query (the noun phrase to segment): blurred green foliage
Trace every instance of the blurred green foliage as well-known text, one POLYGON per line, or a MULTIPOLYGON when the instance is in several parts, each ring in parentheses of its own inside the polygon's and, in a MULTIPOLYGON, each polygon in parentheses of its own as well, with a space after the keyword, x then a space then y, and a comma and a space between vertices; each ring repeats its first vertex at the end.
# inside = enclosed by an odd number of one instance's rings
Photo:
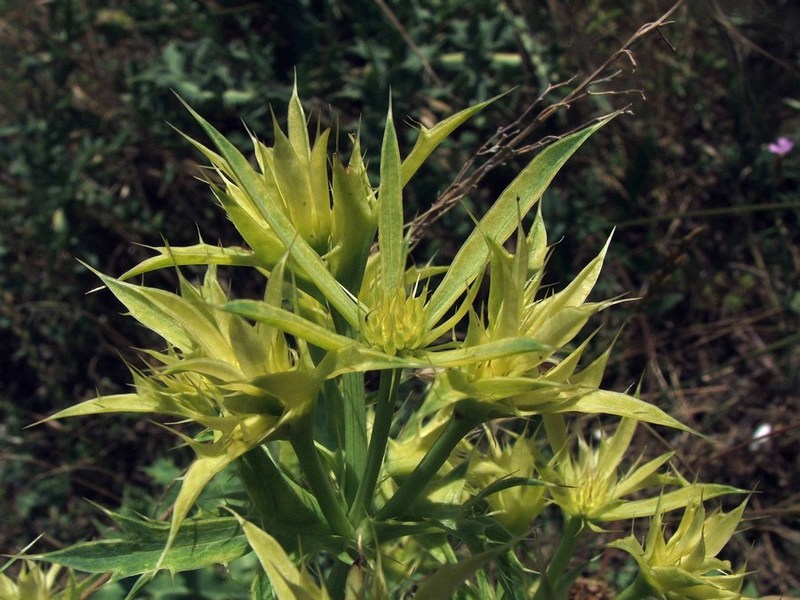
MULTIPOLYGON (((129 378, 117 355, 136 366, 141 359, 129 348, 152 346, 141 331, 121 317, 109 294, 84 294, 98 283, 75 259, 80 258, 107 273, 120 273, 149 254, 137 244, 189 244, 197 239, 196 223, 222 240, 236 241, 232 227, 220 218, 203 186, 195 181, 198 156, 173 128, 197 134, 176 93, 245 148, 247 127, 262 137, 271 137, 271 105, 284 106, 297 71, 312 120, 337 124, 343 148, 348 131, 380 132, 390 86, 395 115, 430 125, 446 114, 514 87, 512 92, 443 146, 409 192, 408 205, 420 212, 432 204, 462 166, 500 128, 516 118, 550 85, 593 70, 641 25, 656 18, 670 3, 604 1, 531 3, 518 0, 412 0, 407 2, 322 0, 246 1, 6 0, 0 5, 0 325, 0 509, 8 516, 0 533, 0 549, 11 552, 45 529, 53 546, 93 534, 94 528, 84 497, 154 509, 155 504, 125 496, 128 483, 159 491, 167 442, 154 426, 118 418, 21 431, 23 426, 94 392, 118 392, 129 378), (138 467, 159 464, 147 475, 138 467)), ((800 151, 777 157, 764 148, 780 134, 800 142, 800 8, 782 0, 732 2, 711 0, 684 5, 662 37, 651 35, 635 48, 636 70, 622 60, 620 76, 593 86, 594 93, 545 125, 537 135, 559 134, 605 112, 632 102, 636 116, 617 120, 589 143, 549 193, 544 206, 552 238, 585 239, 587 254, 617 225, 606 296, 627 292, 642 298, 621 338, 627 362, 613 370, 617 385, 626 387, 647 373, 645 389, 689 423, 731 445, 746 444, 750 430, 741 424, 784 420, 789 435, 776 437, 768 461, 752 455, 731 464, 727 481, 746 487, 762 481, 765 505, 776 505, 800 492, 796 404, 800 387, 798 340, 800 281, 800 151), (600 91, 642 90, 646 99, 636 94, 600 95, 600 91)), ((418 256, 452 252, 469 218, 458 208, 430 228, 418 256)), ((514 160, 491 173, 463 204, 475 213, 514 177, 514 160)), ((590 257, 559 252, 550 272, 567 276, 590 257)), ((702 462, 714 450, 690 445, 684 458, 699 470, 720 465, 702 462)), ((362 145, 377 156, 380 141, 362 135, 362 145)), ((545 103, 563 98, 569 86, 549 91, 545 103)), ((612 313, 604 335, 612 336, 620 325, 612 313)), ((780 551, 792 556, 800 551, 786 542, 780 551)), ((179 451, 168 459, 182 465, 179 451)))

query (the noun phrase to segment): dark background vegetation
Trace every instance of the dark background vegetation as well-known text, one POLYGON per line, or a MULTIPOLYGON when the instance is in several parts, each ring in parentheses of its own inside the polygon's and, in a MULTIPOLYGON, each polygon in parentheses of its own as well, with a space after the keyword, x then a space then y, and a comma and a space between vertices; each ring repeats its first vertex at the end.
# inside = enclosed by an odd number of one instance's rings
MULTIPOLYGON (((243 147, 247 139, 243 125, 271 140, 270 104, 282 115, 296 69, 302 99, 324 124, 337 123, 342 141, 360 125, 363 145, 376 158, 390 85, 395 116, 429 124, 469 104, 515 88, 440 149, 408 194, 408 217, 429 207, 460 167, 498 128, 514 120, 549 85, 591 72, 644 23, 655 20, 671 3, 658 1, 387 0, 175 1, 0 0, 0 512, 0 552, 15 552, 41 532, 48 549, 96 535, 96 513, 83 499, 150 510, 183 459, 160 430, 142 419, 98 418, 22 428, 80 399, 124 390, 130 378, 124 363, 138 364, 134 348, 153 344, 106 293, 86 295, 98 282, 76 259, 117 275, 148 255, 145 245, 194 243, 200 230, 205 240, 238 240, 197 179, 198 156, 171 127, 198 134, 175 92, 243 147)), ((674 24, 639 41, 615 78, 592 87, 595 94, 558 113, 536 135, 556 135, 629 103, 633 109, 596 134, 565 168, 544 201, 551 240, 560 240, 549 271, 563 281, 595 254, 613 227, 617 228, 600 291, 607 297, 627 292, 641 300, 610 312, 603 331, 606 341, 622 328, 607 385, 623 390, 643 377, 643 395, 711 438, 648 436, 648 449, 668 443, 691 475, 759 491, 750 501, 748 530, 733 548, 737 564, 746 559, 761 593, 796 593, 800 587, 800 530, 800 333, 800 147, 780 158, 765 148, 781 134, 800 141, 800 6, 793 0, 690 0, 673 15, 674 24), (753 444, 758 426, 770 425, 772 435, 753 444)), ((466 212, 458 207, 428 229, 418 254, 448 257, 468 230, 466 212)), ((479 215, 524 162, 513 159, 487 177, 464 204, 479 215)), ((545 105, 565 96, 567 86, 547 94, 545 105)), ((402 127, 406 149, 414 137, 411 127, 402 127)))

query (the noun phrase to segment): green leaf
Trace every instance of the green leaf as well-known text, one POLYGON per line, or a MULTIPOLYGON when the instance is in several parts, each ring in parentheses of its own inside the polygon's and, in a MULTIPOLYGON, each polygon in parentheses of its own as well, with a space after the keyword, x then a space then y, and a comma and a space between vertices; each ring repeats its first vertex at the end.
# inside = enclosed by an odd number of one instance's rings
MULTIPOLYGON (((635 419, 623 418, 618 424, 614 433, 610 438, 600 441, 603 446, 602 450, 603 464, 598 465, 597 470, 597 475, 601 479, 611 478, 615 473, 619 465, 627 452, 637 427, 638 423, 635 419)), ((659 464, 659 465, 667 459, 665 458, 659 464)))
POLYGON ((162 557, 157 564, 155 570, 167 567, 167 558, 180 533, 186 517, 203 490, 213 477, 223 471, 232 461, 245 452, 248 448, 240 448, 238 452, 227 452, 222 443, 216 443, 211 445, 203 446, 196 444, 192 445, 197 452, 201 447, 204 453, 195 459, 181 479, 180 489, 173 506, 169 533, 162 549, 162 557))
POLYGON ((333 174, 332 178, 333 198, 333 234, 338 246, 332 252, 330 259, 336 270, 337 279, 353 294, 357 294, 361 286, 367 261, 377 228, 376 200, 366 175, 366 170, 362 162, 360 146, 356 138, 349 164, 346 168, 337 156, 333 156, 333 174))
POLYGON ((548 380, 526 377, 489 377, 470 380, 464 377, 461 373, 455 371, 448 373, 448 380, 454 389, 459 392, 465 397, 469 397, 482 401, 500 401, 512 398, 513 403, 524 410, 539 413, 547 412, 553 406, 558 406, 566 402, 562 397, 574 389, 548 380))
POLYGON ((301 316, 277 306, 271 305, 261 301, 247 300, 234 300, 223 305, 221 309, 252 320, 268 324, 294 336, 301 338, 314 345, 327 350, 341 349, 354 343, 352 339, 333 332, 301 316))
MULTIPOLYGON (((308 147, 298 155, 298 149, 283 133, 275 122, 275 143, 273 151, 273 169, 272 174, 277 182, 284 204, 288 209, 292 223, 316 252, 324 252, 326 240, 320 239, 318 235, 319 216, 317 214, 317 206, 312 194, 309 164, 308 147)), ((330 202, 326 196, 325 200, 326 210, 330 202)))
POLYGON ((232 266, 259 267, 269 267, 251 250, 239 247, 222 247, 201 243, 192 246, 182 247, 151 247, 151 249, 157 251, 159 254, 143 261, 122 275, 117 279, 124 280, 152 271, 176 266, 193 265, 206 265, 210 264, 232 266))
POLYGON ((171 345, 188 353, 198 346, 202 348, 207 356, 224 360, 234 364, 235 359, 228 343, 214 323, 209 320, 200 306, 178 295, 159 289, 133 285, 105 275, 86 265, 91 270, 99 277, 108 288, 128 309, 131 315, 144 325, 161 336, 171 345))
POLYGON ((298 570, 294 563, 276 539, 252 523, 236 515, 250 545, 255 552, 261 564, 267 573, 274 592, 278 600, 328 600, 329 596, 325 588, 317 586, 306 572, 298 570))
POLYGON ((336 350, 331 350, 319 364, 317 370, 319 377, 330 379, 346 373, 351 373, 390 369, 413 368, 423 368, 427 366, 426 362, 412 356, 388 355, 379 350, 351 341, 349 346, 336 350))
MULTIPOLYGON (((619 498, 635 492, 649 485, 660 477, 656 473, 662 466, 674 456, 675 452, 667 452, 655 458, 640 466, 631 468, 617 484, 615 493, 619 498)), ((605 470, 609 477, 613 473, 611 469, 607 468, 605 470)), ((620 459, 615 466, 621 462, 621 456, 620 459)))
POLYGON ((419 352, 418 356, 421 361, 427 362, 427 366, 450 368, 463 366, 503 357, 536 352, 551 352, 551 348, 533 339, 525 337, 512 337, 458 349, 433 352, 419 352))
POLYGON ((727 513, 718 512, 709 517, 704 532, 704 539, 706 546, 706 556, 715 556, 720 553, 723 548, 734 534, 740 523, 749 498, 746 498, 738 507, 727 513))
MULTIPOLYGON (((653 405, 623 393, 597 389, 591 390, 571 401, 554 408, 552 412, 562 413, 569 412, 577 412, 587 414, 596 414, 600 413, 632 418, 641 421, 673 428, 688 432, 696 435, 700 435, 689 427, 681 423, 657 407, 653 405)), ((520 409, 524 410, 525 398, 521 397, 515 402, 520 409)))
POLYGON ((306 117, 299 98, 296 78, 295 80, 288 107, 288 140, 293 148, 295 153, 302 162, 308 164, 311 158, 310 143, 307 126, 306 117))
POLYGON ((426 159, 440 143, 446 139, 455 129, 484 108, 509 92, 505 92, 494 97, 465 109, 445 119, 431 128, 421 126, 417 140, 411 151, 403 161, 401 168, 401 175, 402 187, 406 185, 426 159))
MULTIPOLYGON (((169 529, 169 524, 147 520, 137 520, 108 511, 104 511, 124 530, 122 538, 82 543, 53 552, 29 557, 38 560, 43 560, 88 573, 111 573, 114 580, 154 571, 166 545, 169 529)), ((163 567, 175 572, 199 569, 210 565, 227 563, 245 554, 248 550, 248 544, 235 519, 226 517, 186 520, 161 563, 163 567)))
MULTIPOLYGON (((314 496, 292 481, 276 464, 264 446, 258 446, 242 456, 238 462, 242 479, 261 521, 269 531, 285 541, 298 542, 301 535, 306 544, 309 535, 329 534, 330 532, 314 496)), ((310 548, 303 546, 306 552, 310 548)))
POLYGON ((566 137, 547 147, 531 161, 503 192, 486 214, 458 252, 444 278, 430 299, 426 313, 426 326, 433 328, 461 294, 465 284, 474 280, 485 268, 489 255, 489 249, 485 238, 490 238, 501 244, 516 230, 520 216, 524 216, 540 198, 559 170, 581 145, 594 133, 619 113, 615 113, 593 125, 566 137))
MULTIPOLYGON (((552 327, 551 322, 570 309, 580 309, 591 306, 601 310, 611 305, 613 301, 598 303, 584 304, 584 303, 595 284, 602 268, 604 258, 607 252, 611 240, 610 236, 601 251, 572 281, 568 286, 559 292, 543 300, 537 305, 536 318, 532 320, 529 326, 531 332, 535 332, 540 338, 539 331, 543 328, 552 327)), ((561 346, 572 337, 566 334, 562 342, 549 341, 554 345, 561 346)))
POLYGON ((524 477, 506 476, 493 482, 487 486, 478 493, 474 497, 470 498, 463 508, 466 509, 479 503, 488 496, 515 487, 529 486, 530 487, 540 487, 550 485, 543 480, 524 477))
POLYGON ((415 600, 439 600, 450 598, 463 583, 471 577, 480 569, 505 550, 505 545, 500 547, 470 556, 454 564, 450 563, 441 566, 435 572, 424 579, 419 585, 415 596, 415 600))
POLYGON ((185 408, 179 405, 167 395, 159 394, 146 394, 131 393, 118 395, 102 396, 88 400, 62 410, 49 417, 34 424, 34 426, 47 421, 72 417, 125 412, 138 413, 155 413, 182 417, 186 416, 185 408))
POLYGON ((673 491, 665 493, 657 497, 633 501, 629 501, 594 516, 595 520, 608 521, 625 520, 652 516, 658 512, 667 512, 685 507, 691 502, 700 498, 707 500, 724 495, 735 494, 748 494, 748 491, 726 485, 694 483, 673 491))
MULTIPOLYGON (((244 202, 236 199, 233 195, 222 190, 209 182, 209 186, 220 203, 229 218, 246 243, 250 246, 262 265, 268 269, 284 255, 286 251, 282 242, 260 214, 253 214, 250 209, 243 206, 244 202)), ((231 191, 241 192, 236 188, 230 187, 231 191)), ((268 177, 266 181, 273 181, 268 177)), ((240 192, 236 195, 244 196, 240 192)))
POLYGON ((380 184, 378 198, 378 233, 380 250, 381 286, 385 295, 392 294, 403 285, 403 275, 405 270, 406 250, 403 238, 403 214, 400 154, 390 106, 387 117, 381 153, 380 176, 380 184))

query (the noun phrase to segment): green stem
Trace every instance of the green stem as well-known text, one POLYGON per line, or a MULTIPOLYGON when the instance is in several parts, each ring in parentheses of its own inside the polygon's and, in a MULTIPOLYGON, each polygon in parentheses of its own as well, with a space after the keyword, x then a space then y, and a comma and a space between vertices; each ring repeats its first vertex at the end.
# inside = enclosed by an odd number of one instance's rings
POLYGON ((350 540, 354 533, 354 529, 347 517, 343 508, 343 503, 337 494, 327 471, 324 467, 315 445, 313 434, 313 415, 307 415, 298 422, 290 439, 291 443, 307 481, 321 509, 333 532, 350 540))
POLYGON ((351 566, 340 560, 336 560, 332 566, 326 582, 326 587, 332 600, 344 600, 345 596, 345 591, 347 576, 351 566))
POLYGON ((639 574, 631 585, 630 585, 617 595, 615 600, 638 600, 642 598, 645 598, 652 594, 653 590, 643 577, 639 574))
POLYGON ((384 459, 394 413, 400 376, 399 370, 386 370, 381 372, 376 411, 369 444, 365 469, 356 496, 349 513, 351 522, 356 523, 362 519, 366 514, 372 501, 380 472, 384 459))
POLYGON ((469 417, 456 411, 453 417, 447 424, 440 435, 409 477, 404 481, 395 493, 377 514, 377 519, 384 520, 398 516, 403 513, 424 490, 450 455, 456 446, 482 419, 469 417))
MULTIPOLYGON (((344 459, 344 470, 342 486, 344 496, 351 507, 361 484, 360 478, 366 469, 367 445, 367 433, 366 429, 367 415, 363 373, 346 373, 341 376, 341 393, 336 393, 334 397, 338 405, 336 415, 340 423, 337 432, 344 459)), ((348 323, 334 310, 333 317, 337 332, 353 339, 357 339, 358 335, 348 323)), ((336 382, 330 382, 329 386, 337 386, 336 382)))
POLYGON ((533 600, 546 600, 554 596, 559 587, 560 579, 565 571, 570 560, 573 555, 583 527, 583 520, 579 517, 566 517, 559 545, 544 574, 533 600))

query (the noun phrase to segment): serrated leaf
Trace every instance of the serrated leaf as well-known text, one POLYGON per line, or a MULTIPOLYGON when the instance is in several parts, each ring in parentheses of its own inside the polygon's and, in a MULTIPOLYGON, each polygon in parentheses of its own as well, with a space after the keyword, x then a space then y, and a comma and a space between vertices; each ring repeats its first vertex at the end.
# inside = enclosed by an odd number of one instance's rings
POLYGON ((708 556, 715 556, 720 553, 723 548, 735 533, 742 519, 749 498, 744 500, 741 504, 731 511, 727 513, 718 512, 710 517, 708 525, 704 532, 704 539, 706 546, 706 551, 708 556))
POLYGON ((106 286, 127 308, 135 319, 165 339, 169 344, 186 352, 198 347, 202 348, 207 356, 223 359, 233 364, 234 360, 229 345, 214 323, 209 320, 203 310, 208 307, 193 303, 178 295, 160 289, 134 285, 102 274, 88 266, 103 282, 106 286))
MULTIPOLYGON (((543 300, 538 304, 535 318, 529 323, 530 332, 541 339, 540 330, 549 326, 554 318, 558 318, 570 309, 578 309, 590 306, 594 306, 601 310, 611 304, 607 303, 601 303, 583 304, 592 290, 600 273, 611 240, 610 236, 601 252, 561 291, 543 300)), ((560 346, 570 338, 565 335, 564 342, 558 343, 550 341, 555 345, 560 346)))
POLYGON ((308 535, 326 535, 330 532, 315 497, 293 481, 280 470, 264 446, 253 448, 238 461, 243 482, 266 529, 274 533, 278 537, 297 542, 299 533, 307 543, 308 535))
MULTIPOLYGON (((165 523, 141 520, 135 528, 135 536, 81 543, 64 549, 31 557, 90 573, 111 573, 114 580, 154 571, 162 555, 169 533, 169 525, 165 523)), ((163 557, 162 566, 173 572, 193 570, 216 564, 225 564, 245 554, 248 550, 247 541, 235 519, 226 517, 222 518, 187 520, 174 540, 170 549, 163 557)), ((132 519, 108 512, 115 520, 132 519)))
POLYGON ((352 339, 333 332, 297 314, 276 306, 259 301, 247 300, 234 300, 223 305, 221 309, 255 321, 265 323, 297 337, 301 338, 314 345, 327 350, 341 349, 354 343, 352 339))
MULTIPOLYGON (((552 412, 562 413, 571 412, 577 412, 587 414, 607 414, 631 418, 653 424, 660 425, 677 429, 698 435, 694 430, 678 421, 657 407, 653 405, 623 393, 604 390, 590 390, 570 401, 554 408, 552 412)), ((521 397, 515 402, 520 410, 525 410, 525 397, 521 397)))
POLYGON ((366 265, 377 228, 376 199, 367 179, 365 170, 359 156, 354 160, 360 148, 356 139, 350 164, 346 168, 337 156, 333 156, 332 167, 333 213, 333 233, 338 245, 332 252, 331 263, 335 266, 337 279, 353 294, 357 294, 362 282, 366 265))
POLYGON ((139 413, 155 413, 182 417, 186 416, 185 408, 180 406, 169 397, 161 394, 154 394, 144 395, 135 393, 123 394, 97 397, 59 411, 51 416, 34 424, 34 426, 47 421, 72 417, 105 414, 126 412, 139 413))
POLYGON ((159 254, 143 261, 117 278, 123 281, 148 272, 176 266, 193 265, 206 265, 210 264, 231 266, 264 267, 268 266, 251 250, 239 247, 222 247, 202 243, 191 246, 181 247, 153 247, 159 254))
POLYGON ((429 366, 453 368, 503 357, 529 353, 539 353, 552 351, 550 347, 536 340, 525 337, 510 337, 507 338, 458 349, 433 352, 419 352, 417 356, 423 361, 427 362, 429 366))

